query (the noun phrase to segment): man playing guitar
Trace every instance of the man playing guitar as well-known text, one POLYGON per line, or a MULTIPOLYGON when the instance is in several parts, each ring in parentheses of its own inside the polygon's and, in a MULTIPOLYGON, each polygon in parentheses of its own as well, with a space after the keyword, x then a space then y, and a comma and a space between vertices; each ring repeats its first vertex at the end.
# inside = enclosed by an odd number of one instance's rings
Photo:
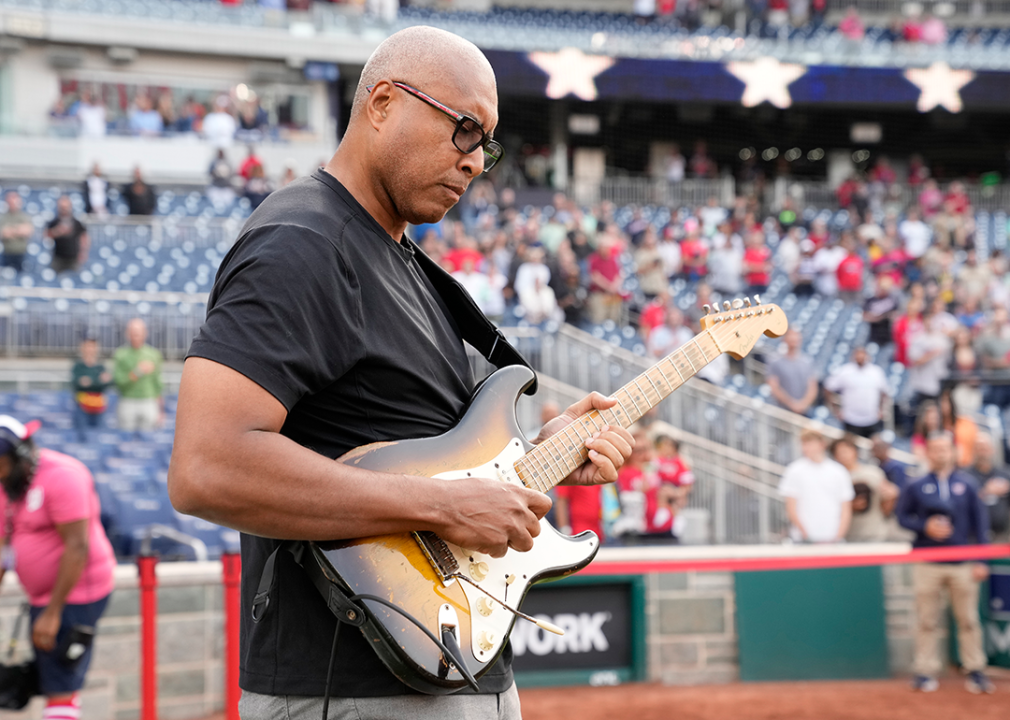
MULTIPOLYGON (((271 195, 252 215, 218 273, 205 324, 191 346, 182 381, 168 490, 178 510, 242 530, 242 554, 241 711, 243 718, 317 718, 321 712, 336 619, 290 554, 278 553, 270 604, 254 622, 248 612, 267 558, 282 540, 333 540, 430 530, 448 542, 496 557, 531 549, 551 501, 542 493, 492 479, 474 477, 450 481, 366 470, 334 460, 365 443, 437 436, 457 424, 474 387, 459 329, 415 259, 416 247, 404 235, 407 224, 436 223, 458 201, 470 182, 501 157, 502 147, 490 137, 498 119, 496 83, 491 65, 474 45, 439 29, 417 26, 396 33, 380 45, 363 69, 344 141, 325 167, 271 195)), ((359 632, 341 634, 333 666, 330 717, 520 718, 508 648, 480 681, 480 694, 416 695, 388 671, 359 632)), ((585 442, 590 459, 568 477, 568 484, 594 484, 614 481, 634 442, 625 429, 607 425, 585 442)), ((594 392, 545 426, 539 442, 590 410, 611 408, 616 402, 594 392)))

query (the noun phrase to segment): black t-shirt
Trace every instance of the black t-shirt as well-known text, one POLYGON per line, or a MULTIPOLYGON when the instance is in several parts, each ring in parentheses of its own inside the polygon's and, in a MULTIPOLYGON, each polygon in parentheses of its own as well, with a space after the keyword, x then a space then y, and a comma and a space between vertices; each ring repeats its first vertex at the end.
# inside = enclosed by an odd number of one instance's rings
POLYGON ((876 315, 885 315, 882 319, 870 324, 870 341, 882 346, 888 344, 892 341, 891 329, 892 323, 891 315, 899 308, 898 298, 893 294, 889 294, 883 297, 873 296, 864 301, 864 312, 876 315))
MULTIPOLYGON (((458 423, 474 386, 462 339, 442 310, 414 257, 412 244, 395 243, 334 177, 319 170, 270 195, 252 216, 220 268, 208 306, 208 317, 188 354, 219 362, 245 375, 276 397, 289 411, 281 434, 332 459, 365 443, 439 435, 458 423)), ((242 566, 241 688, 260 693, 322 696, 335 621, 319 594, 287 552, 278 553, 272 599, 260 623, 251 622, 249 612, 265 561, 278 542, 243 534, 242 566)), ((345 697, 398 695, 413 692, 391 675, 358 631, 347 628, 340 636, 332 694, 345 697)), ((502 692, 512 684, 509 649, 480 682, 484 692, 502 692)))
POLYGON ((47 229, 54 242, 54 256, 67 259, 76 259, 80 252, 80 240, 86 229, 83 224, 73 217, 63 217, 57 216, 47 224, 47 229))

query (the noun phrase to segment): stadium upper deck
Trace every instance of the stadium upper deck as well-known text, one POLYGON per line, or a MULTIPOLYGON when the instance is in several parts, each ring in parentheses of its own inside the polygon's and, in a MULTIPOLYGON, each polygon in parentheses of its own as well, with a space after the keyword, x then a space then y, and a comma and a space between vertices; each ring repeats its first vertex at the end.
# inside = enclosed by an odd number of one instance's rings
POLYGON ((934 45, 899 41, 889 27, 892 15, 899 15, 903 7, 893 0, 857 3, 867 8, 865 37, 857 41, 844 36, 835 22, 843 3, 832 1, 826 23, 815 22, 800 26, 766 22, 741 11, 709 15, 697 29, 679 21, 644 23, 628 12, 599 12, 545 8, 492 7, 489 11, 448 12, 422 7, 405 7, 391 24, 361 14, 355 8, 315 2, 308 12, 278 12, 252 4, 234 6, 203 0, 0 0, 0 35, 62 43, 117 46, 241 56, 362 63, 385 35, 407 25, 428 24, 451 30, 488 49, 521 51, 575 49, 618 57, 702 60, 747 60, 770 55, 784 62, 867 67, 900 67, 945 62, 953 66, 997 70, 1010 68, 1010 1, 992 0, 986 3, 945 3, 953 13, 946 42, 934 45))

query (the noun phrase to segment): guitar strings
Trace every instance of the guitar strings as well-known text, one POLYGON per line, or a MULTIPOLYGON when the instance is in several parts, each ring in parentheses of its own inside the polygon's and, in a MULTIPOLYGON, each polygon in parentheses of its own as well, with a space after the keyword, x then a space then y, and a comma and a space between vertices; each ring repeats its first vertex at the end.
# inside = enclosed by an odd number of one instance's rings
MULTIPOLYGON (((641 397, 651 409, 685 383, 698 372, 688 353, 691 344, 704 361, 702 368, 724 353, 723 345, 739 332, 734 321, 746 320, 774 313, 777 308, 774 304, 752 308, 736 308, 726 312, 730 315, 729 319, 716 324, 712 324, 696 335, 682 347, 666 356, 616 391, 610 396, 615 398, 624 415, 630 420, 632 416, 618 395, 623 391, 639 413, 639 418, 644 414, 628 388, 633 384, 638 388, 641 397), (686 379, 673 359, 679 352, 693 369, 691 375, 686 379), (681 382, 674 385, 661 366, 668 361, 680 377, 681 382), (665 396, 650 376, 655 371, 659 372, 670 389, 665 396), (698 339, 706 335, 717 352, 710 360, 698 339), (651 401, 648 393, 638 381, 643 375, 656 391, 656 402, 651 401)), ((571 460, 584 462, 581 449, 577 450, 571 445, 558 447, 556 434, 515 463, 514 470, 522 475, 528 474, 519 464, 529 465, 531 460, 540 465, 540 471, 533 467, 527 467, 534 483, 541 492, 546 492, 563 480, 564 466, 562 454, 572 455, 571 460), (541 471, 546 477, 546 483, 540 479, 541 471), (547 453, 546 457, 542 457, 548 449, 557 454, 547 453), (555 467, 551 468, 551 460, 555 460, 555 467)), ((593 417, 594 412, 606 422, 603 410, 593 410, 577 419, 561 430, 566 431, 577 421, 584 432, 589 432, 588 422, 599 428, 593 417)), ((614 420, 607 423, 624 426, 615 408, 609 408, 614 420)))

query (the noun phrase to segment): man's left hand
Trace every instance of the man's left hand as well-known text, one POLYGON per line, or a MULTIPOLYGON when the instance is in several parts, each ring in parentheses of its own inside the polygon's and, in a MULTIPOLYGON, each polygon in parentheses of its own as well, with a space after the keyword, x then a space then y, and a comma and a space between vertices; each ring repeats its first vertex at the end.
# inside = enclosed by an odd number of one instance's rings
POLYGON ((61 613, 52 611, 48 608, 38 616, 33 626, 32 636, 33 644, 39 649, 45 651, 52 651, 55 647, 57 634, 60 628, 61 622, 61 613))
POLYGON ((974 563, 971 570, 972 574, 972 579, 976 582, 983 582, 988 578, 990 573, 988 565, 981 563, 974 563))
MULTIPOLYGON (((616 481, 619 470, 630 456, 635 443, 631 434, 624 428, 612 425, 607 425, 586 440, 585 444, 589 451, 588 461, 567 477, 562 484, 567 485, 592 485, 608 483, 616 481)), ((559 416, 545 424, 535 442, 539 443, 561 430, 583 415, 593 410, 605 410, 617 405, 616 399, 606 397, 597 392, 593 392, 568 408, 559 416)))

